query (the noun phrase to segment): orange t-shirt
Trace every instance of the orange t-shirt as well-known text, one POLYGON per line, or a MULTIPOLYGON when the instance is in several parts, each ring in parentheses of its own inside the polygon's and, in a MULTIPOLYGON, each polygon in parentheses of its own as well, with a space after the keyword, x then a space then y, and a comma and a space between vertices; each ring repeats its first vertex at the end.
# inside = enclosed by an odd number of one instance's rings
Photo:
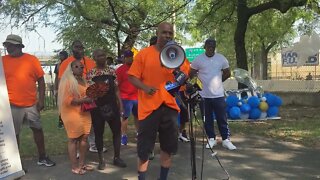
MULTIPOLYGON (((83 73, 83 77, 86 77, 87 72, 96 66, 95 61, 91 59, 90 58, 85 56, 85 57, 81 59, 81 62, 84 66, 83 73)), ((62 76, 66 69, 69 64, 75 60, 74 56, 71 56, 69 57, 61 63, 60 67, 59 68, 58 78, 61 79, 62 76)))
MULTIPOLYGON (((165 88, 165 84, 169 81, 174 82, 173 70, 165 68, 161 64, 160 59, 160 53, 155 46, 150 46, 140 51, 135 57, 133 63, 129 69, 128 74, 134 76, 139 79, 148 86, 154 87, 158 89, 155 94, 149 95, 139 88, 138 93, 138 119, 143 120, 155 110, 160 107, 164 103, 169 107, 177 110, 178 111, 180 110, 176 103, 175 99, 165 88)), ((185 63, 181 66, 186 66, 187 64, 185 63)), ((180 68, 183 70, 184 72, 184 68, 180 68)))
POLYGON ((6 81, 10 103, 17 106, 23 107, 27 107, 32 106, 36 103, 37 99, 37 88, 36 83, 39 78, 43 77, 44 72, 41 66, 40 62, 37 57, 26 53, 25 52, 22 56, 18 57, 13 57, 9 55, 3 56, 3 65, 6 81))

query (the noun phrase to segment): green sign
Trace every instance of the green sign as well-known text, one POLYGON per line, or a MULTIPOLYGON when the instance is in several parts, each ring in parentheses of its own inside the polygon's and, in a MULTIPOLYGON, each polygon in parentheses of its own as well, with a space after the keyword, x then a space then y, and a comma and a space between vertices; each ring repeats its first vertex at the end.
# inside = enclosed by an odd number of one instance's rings
POLYGON ((206 51, 202 48, 186 48, 185 50, 186 56, 189 61, 190 62, 191 62, 199 55, 205 52, 206 51))

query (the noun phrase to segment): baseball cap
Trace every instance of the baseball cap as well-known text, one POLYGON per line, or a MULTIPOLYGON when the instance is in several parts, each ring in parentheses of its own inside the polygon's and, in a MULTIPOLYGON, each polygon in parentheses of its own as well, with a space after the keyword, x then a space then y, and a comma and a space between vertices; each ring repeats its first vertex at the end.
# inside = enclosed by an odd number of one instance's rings
POLYGON ((126 57, 133 57, 134 54, 133 53, 131 50, 126 50, 125 52, 124 50, 123 56, 126 57))
POLYGON ((25 47, 22 43, 22 38, 20 36, 13 34, 9 34, 11 35, 8 35, 5 41, 6 42, 3 42, 4 47, 6 43, 12 43, 10 44, 20 45, 24 48, 25 47))
POLYGON ((212 38, 208 38, 205 42, 205 47, 207 45, 212 46, 216 46, 216 40, 212 38))

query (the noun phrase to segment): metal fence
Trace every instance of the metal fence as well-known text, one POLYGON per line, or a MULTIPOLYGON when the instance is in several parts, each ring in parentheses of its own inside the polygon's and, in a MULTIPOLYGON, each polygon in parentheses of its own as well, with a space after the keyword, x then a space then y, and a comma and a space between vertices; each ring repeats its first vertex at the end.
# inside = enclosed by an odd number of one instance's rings
POLYGON ((53 109, 57 108, 57 99, 55 95, 54 94, 54 84, 52 83, 46 83, 45 99, 45 103, 44 101, 45 106, 44 110, 53 109))
MULTIPOLYGON (((320 81, 316 80, 256 80, 257 85, 261 86, 264 91, 273 92, 304 92, 308 93, 313 92, 319 92, 320 90, 320 81)), ((238 84, 236 80, 232 78, 230 78, 224 82, 224 86, 225 90, 228 90, 237 89, 238 84)))

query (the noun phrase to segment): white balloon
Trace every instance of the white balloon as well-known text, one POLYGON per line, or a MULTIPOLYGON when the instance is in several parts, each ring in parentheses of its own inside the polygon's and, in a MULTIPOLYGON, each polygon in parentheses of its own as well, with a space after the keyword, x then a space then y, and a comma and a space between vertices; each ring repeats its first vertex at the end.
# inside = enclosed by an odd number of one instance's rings
POLYGON ((240 116, 241 119, 248 119, 249 118, 249 114, 247 113, 241 113, 240 116))
POLYGON ((261 112, 260 118, 258 119, 266 119, 267 115, 267 112, 261 112))

